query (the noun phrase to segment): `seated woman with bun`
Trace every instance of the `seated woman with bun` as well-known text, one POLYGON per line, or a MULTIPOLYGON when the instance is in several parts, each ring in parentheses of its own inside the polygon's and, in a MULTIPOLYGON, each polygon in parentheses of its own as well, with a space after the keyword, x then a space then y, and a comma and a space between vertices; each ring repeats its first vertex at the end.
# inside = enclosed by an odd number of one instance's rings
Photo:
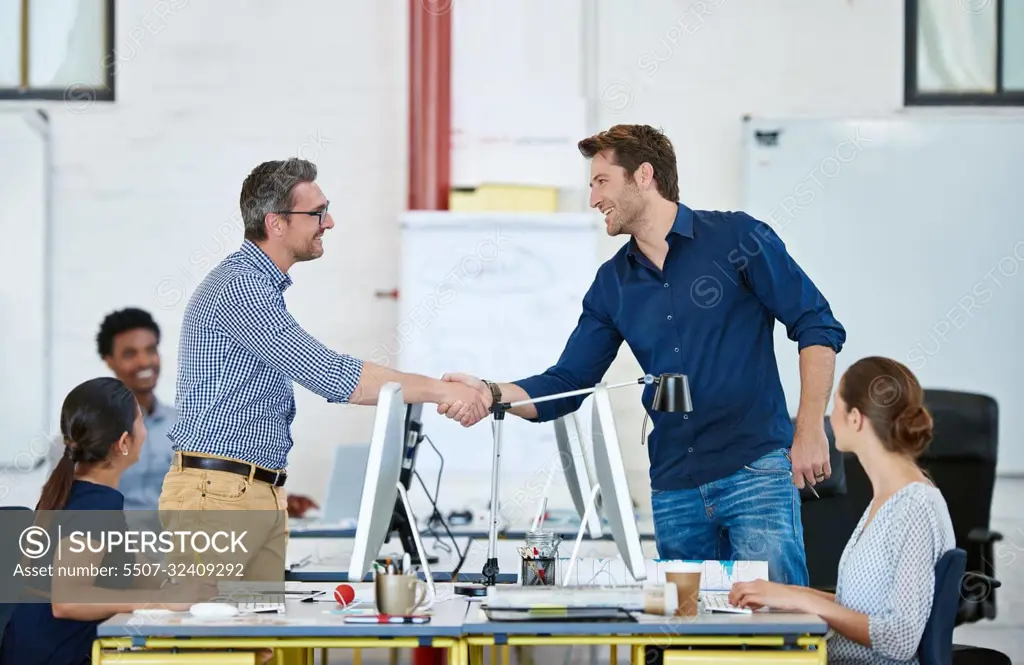
MULTIPOLYGON (((130 576, 123 574, 124 564, 143 560, 138 555, 116 551, 70 555, 63 548, 61 562, 53 561, 53 547, 45 557, 23 562, 32 566, 54 565, 53 577, 35 578, 26 585, 31 598, 17 605, 4 632, 0 649, 0 665, 79 665, 89 662, 97 624, 118 613, 127 613, 139 608, 163 607, 178 611, 190 609, 186 598, 196 598, 200 586, 186 583, 158 591, 167 578, 130 576), (122 574, 91 578, 84 575, 66 577, 57 572, 62 565, 115 567, 122 574), (165 599, 165 604, 157 604, 157 597, 165 599)), ((55 524, 62 524, 65 536, 70 528, 92 531, 98 529, 126 530, 123 512, 124 498, 117 486, 124 471, 137 461, 146 436, 141 410, 132 392, 120 381, 113 378, 98 378, 81 383, 68 394, 62 406, 61 427, 66 447, 64 455, 44 485, 36 510, 58 512, 37 514, 37 525, 42 520, 55 536, 55 524), (105 511, 95 523, 80 514, 61 518, 61 511, 105 511)))
POLYGON ((733 585, 729 598, 733 605, 755 608, 764 607, 819 615, 830 627, 832 636, 827 643, 828 662, 896 664, 914 663, 931 609, 935 586, 935 565, 944 553, 956 547, 953 528, 944 498, 915 462, 932 440, 932 418, 923 405, 923 390, 909 369, 897 361, 880 357, 867 357, 853 364, 841 378, 830 418, 837 449, 855 453, 871 483, 874 497, 855 528, 840 560, 836 594, 760 580, 733 585))

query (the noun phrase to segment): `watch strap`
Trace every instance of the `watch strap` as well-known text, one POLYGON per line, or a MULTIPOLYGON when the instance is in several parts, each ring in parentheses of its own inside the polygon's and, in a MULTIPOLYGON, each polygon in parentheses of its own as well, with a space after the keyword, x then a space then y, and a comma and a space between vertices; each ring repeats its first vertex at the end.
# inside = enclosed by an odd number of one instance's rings
POLYGON ((502 393, 499 385, 493 382, 486 380, 484 380, 485 383, 491 391, 493 403, 500 403, 502 400, 502 393))

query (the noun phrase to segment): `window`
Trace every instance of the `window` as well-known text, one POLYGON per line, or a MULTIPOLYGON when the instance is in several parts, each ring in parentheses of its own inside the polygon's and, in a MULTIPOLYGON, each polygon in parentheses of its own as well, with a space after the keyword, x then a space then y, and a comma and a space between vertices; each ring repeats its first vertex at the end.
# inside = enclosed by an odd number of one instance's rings
POLYGON ((87 99, 112 101, 114 97, 114 0, 0 0, 0 99, 87 99))
POLYGON ((905 105, 1024 105, 1024 3, 1020 0, 905 0, 906 15, 905 62, 905 105))

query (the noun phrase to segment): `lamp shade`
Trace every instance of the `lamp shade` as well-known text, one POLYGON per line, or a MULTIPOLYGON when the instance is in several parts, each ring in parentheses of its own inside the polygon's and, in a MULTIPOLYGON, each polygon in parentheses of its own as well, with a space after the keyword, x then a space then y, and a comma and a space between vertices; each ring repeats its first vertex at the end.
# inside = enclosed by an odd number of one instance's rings
POLYGON ((657 379, 657 386, 653 401, 653 410, 661 412, 692 412, 692 405, 688 379, 685 374, 662 374, 657 379))

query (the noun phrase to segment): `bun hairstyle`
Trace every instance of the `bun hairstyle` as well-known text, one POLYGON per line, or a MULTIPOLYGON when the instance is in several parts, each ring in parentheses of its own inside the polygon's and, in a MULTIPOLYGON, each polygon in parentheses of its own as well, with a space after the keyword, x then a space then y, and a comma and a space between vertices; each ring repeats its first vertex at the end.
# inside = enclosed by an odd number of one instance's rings
POLYGON ((75 387, 65 398, 61 414, 61 428, 65 447, 64 454, 44 486, 36 510, 59 510, 65 507, 74 479, 76 463, 93 464, 109 459, 112 447, 119 441, 123 434, 132 432, 137 414, 138 404, 132 392, 118 378, 102 377, 89 380, 75 387))
POLYGON ((926 451, 932 439, 933 420, 923 402, 923 390, 914 374, 903 363, 887 358, 874 356, 858 360, 845 372, 838 391, 849 409, 857 408, 867 418, 874 432, 887 450, 907 455, 915 459, 926 451))

